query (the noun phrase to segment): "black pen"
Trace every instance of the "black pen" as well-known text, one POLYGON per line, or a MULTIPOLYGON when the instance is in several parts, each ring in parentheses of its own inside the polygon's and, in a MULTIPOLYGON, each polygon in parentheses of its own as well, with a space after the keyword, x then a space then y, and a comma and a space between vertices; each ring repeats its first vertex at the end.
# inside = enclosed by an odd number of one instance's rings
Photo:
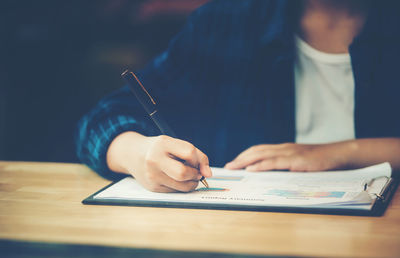
MULTIPOLYGON (((163 134, 175 138, 177 138, 174 132, 168 125, 162 117, 159 111, 158 111, 156 102, 148 92, 134 73, 126 69, 121 75, 126 81, 130 87, 131 90, 142 105, 152 120, 163 134)), ((210 188, 204 176, 200 180, 205 187, 210 188)))

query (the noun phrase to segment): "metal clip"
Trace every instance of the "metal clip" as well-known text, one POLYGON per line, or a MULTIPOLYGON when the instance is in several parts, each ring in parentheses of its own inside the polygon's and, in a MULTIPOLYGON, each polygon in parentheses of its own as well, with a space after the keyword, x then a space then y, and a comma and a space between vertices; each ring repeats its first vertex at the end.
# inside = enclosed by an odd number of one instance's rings
POLYGON ((370 186, 377 180, 382 178, 386 178, 387 180, 385 184, 382 188, 380 192, 381 193, 371 193, 374 195, 380 200, 383 201, 385 201, 385 195, 388 190, 389 190, 389 186, 390 186, 393 180, 393 178, 390 178, 386 176, 379 176, 381 177, 374 178, 372 179, 368 182, 364 184, 364 191, 367 191, 370 186))

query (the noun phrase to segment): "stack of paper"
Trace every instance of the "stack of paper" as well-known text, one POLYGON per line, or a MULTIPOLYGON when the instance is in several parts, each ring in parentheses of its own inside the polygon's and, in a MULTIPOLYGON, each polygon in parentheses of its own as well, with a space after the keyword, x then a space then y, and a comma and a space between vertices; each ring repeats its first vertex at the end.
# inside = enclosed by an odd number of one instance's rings
POLYGON ((320 172, 280 172, 276 171, 262 172, 248 172, 244 170, 227 170, 220 168, 212 168, 213 177, 207 179, 211 188, 205 188, 200 183, 195 191, 188 193, 156 193, 148 191, 138 184, 134 178, 130 177, 125 178, 93 196, 93 200, 116 200, 133 201, 140 205, 142 201, 147 203, 151 202, 169 204, 189 204, 208 205, 240 206, 291 207, 328 208, 370 210, 376 199, 376 194, 380 193, 390 177, 392 172, 389 162, 356 170, 320 172))

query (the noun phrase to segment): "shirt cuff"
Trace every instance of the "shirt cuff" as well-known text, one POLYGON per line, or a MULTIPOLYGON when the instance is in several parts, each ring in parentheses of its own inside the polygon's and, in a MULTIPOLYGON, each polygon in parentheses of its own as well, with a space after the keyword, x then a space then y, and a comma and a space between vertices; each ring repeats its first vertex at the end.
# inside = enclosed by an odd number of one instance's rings
MULTIPOLYGON (((89 129, 87 125, 81 125, 81 132, 86 132, 88 134, 86 145, 83 149, 78 147, 78 155, 82 161, 104 178, 115 181, 127 176, 124 174, 113 172, 108 168, 106 157, 108 149, 112 141, 120 134, 127 131, 133 131, 147 135, 154 134, 154 128, 148 126, 144 123, 136 120, 132 117, 123 115, 118 115, 107 119, 97 124, 96 126, 89 129), (82 151, 79 154, 79 148, 82 151), (85 128, 89 130, 84 130, 85 128)), ((84 138, 81 134, 80 139, 84 138)))

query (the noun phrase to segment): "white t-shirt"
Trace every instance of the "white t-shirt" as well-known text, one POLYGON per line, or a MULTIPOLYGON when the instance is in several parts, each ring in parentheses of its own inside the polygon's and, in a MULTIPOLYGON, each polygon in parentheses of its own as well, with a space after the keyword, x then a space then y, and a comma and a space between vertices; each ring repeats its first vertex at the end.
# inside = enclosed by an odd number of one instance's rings
POLYGON ((346 53, 344 54, 330 54, 319 51, 313 48, 301 39, 296 36, 297 55, 295 66, 296 136, 296 143, 326 143, 352 139, 355 139, 354 118, 354 80, 350 55, 346 53))

